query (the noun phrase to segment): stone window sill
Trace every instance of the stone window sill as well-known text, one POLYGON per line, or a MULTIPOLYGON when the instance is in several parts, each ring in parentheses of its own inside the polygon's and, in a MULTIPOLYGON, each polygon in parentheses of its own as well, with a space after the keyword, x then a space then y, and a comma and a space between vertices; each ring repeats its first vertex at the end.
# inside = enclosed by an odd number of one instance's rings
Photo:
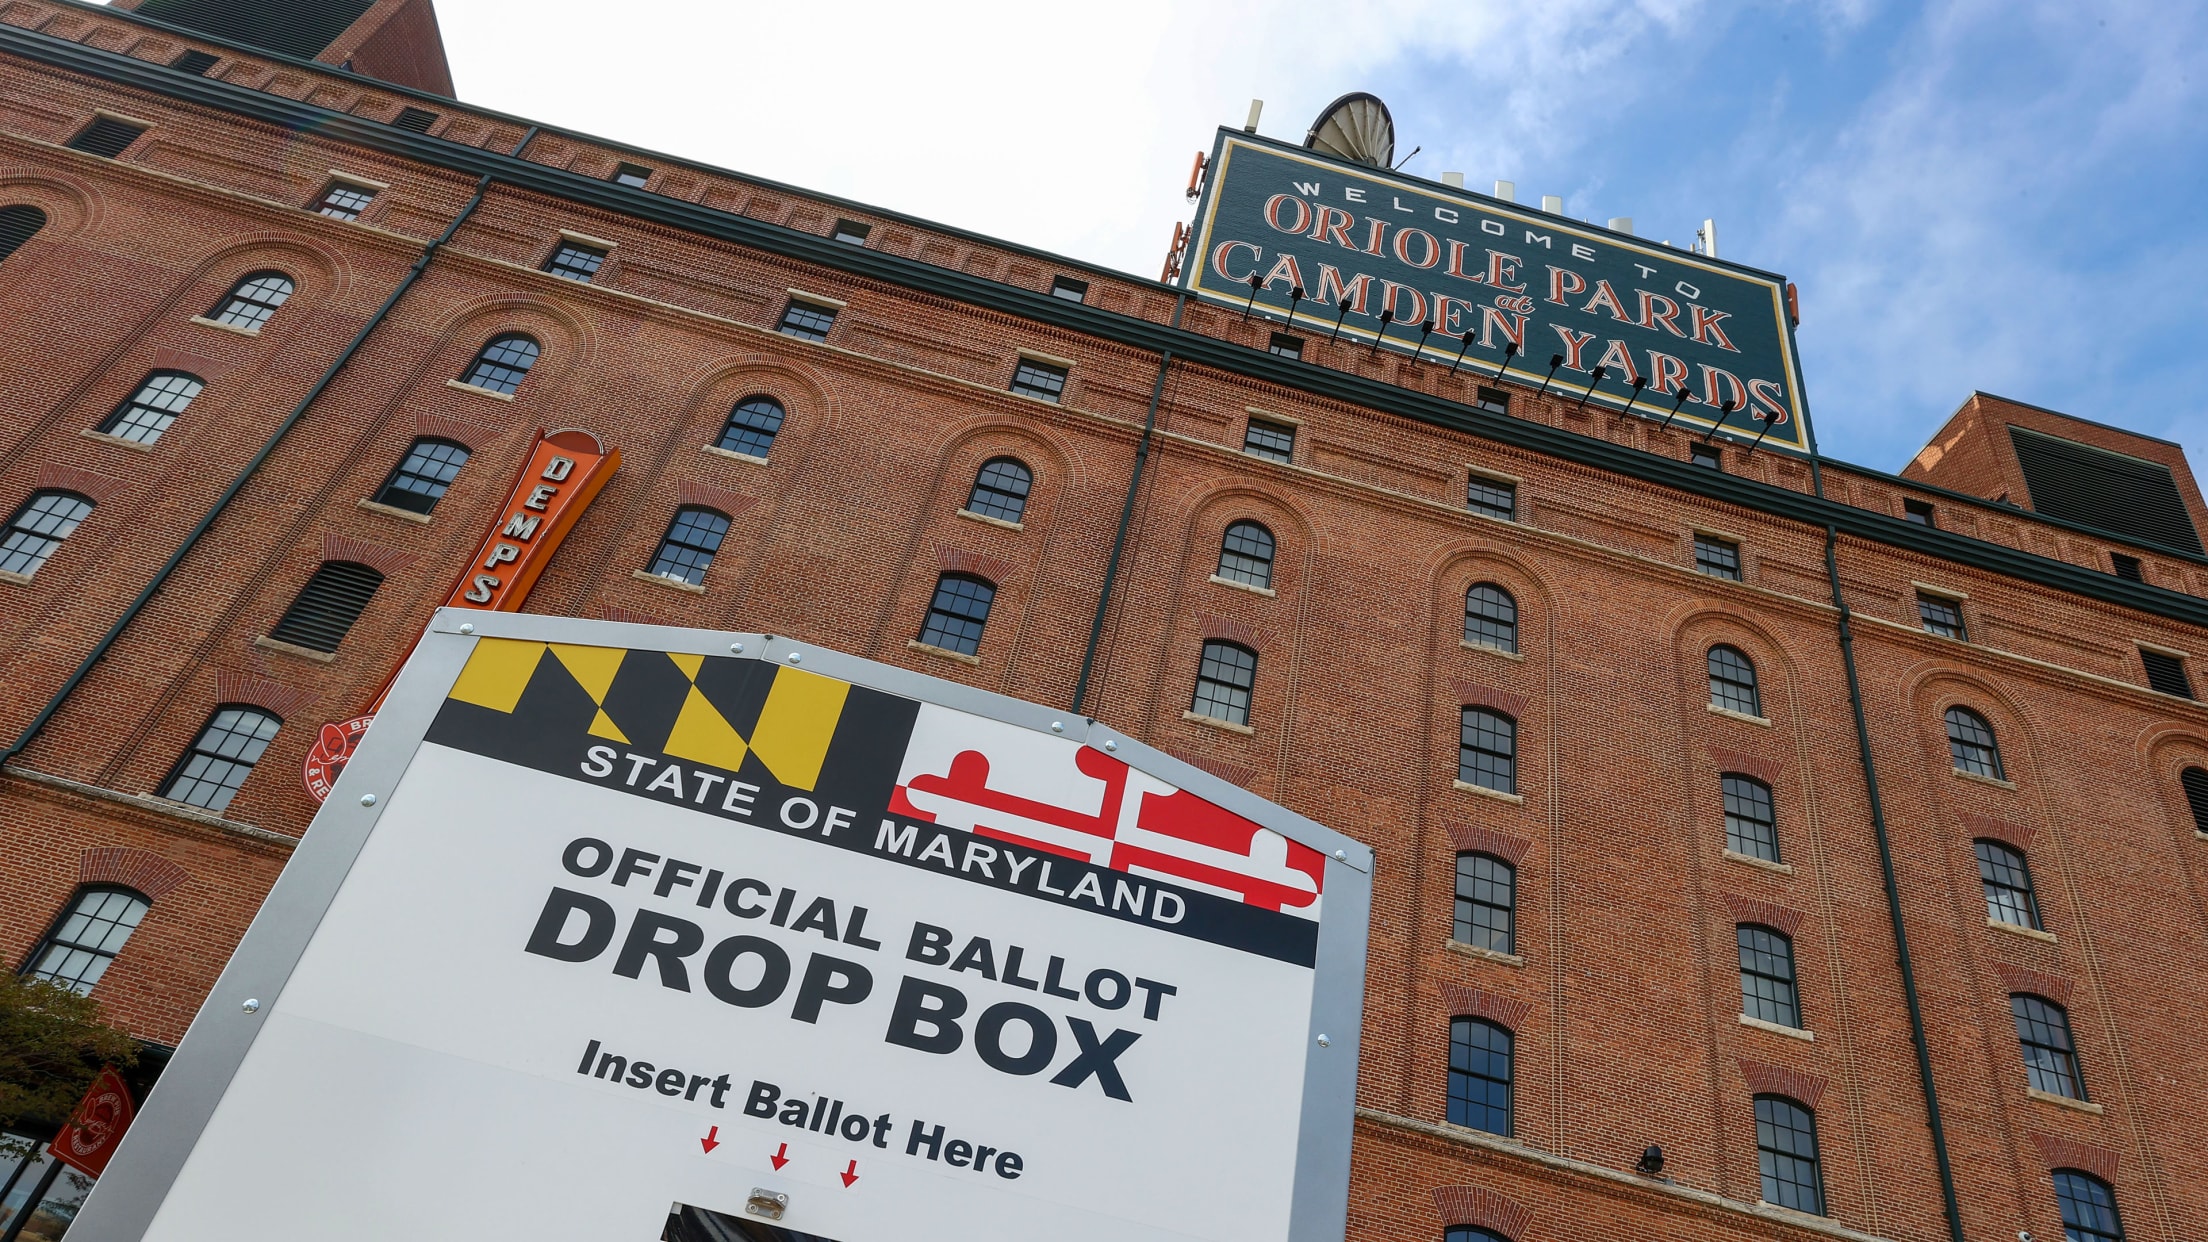
POLYGON ((1277 598, 1276 590, 1230 579, 1214 573, 1208 580, 1212 583, 1248 592, 1269 598, 1277 598))
POLYGON ((87 428, 80 431, 80 435, 99 442, 139 452, 151 452, 153 445, 149 442, 142 442, 112 435, 87 428))
POLYGON ((1024 523, 1017 521, 1012 521, 978 513, 964 508, 955 511, 960 518, 1015 531, 1024 531, 1024 523))
POLYGON ((1745 1014, 1738 1014, 1738 1021, 1742 1025, 1782 1036, 1807 1042, 1814 1042, 1815 1036, 1811 1031, 1754 1018, 1745 1014))
POLYGON ((2029 1099, 2098 1116, 2104 1113, 2104 1106, 2099 1104, 2072 1098, 2028 1087, 2026 1093, 2029 1099))
POLYGON ((702 445, 700 450, 709 454, 761 466, 769 465, 768 458, 739 452, 714 445, 702 445))
POLYGON ((1726 848, 1721 854, 1725 859, 1789 876, 1794 874, 1794 868, 1790 865, 1745 854, 1726 848))
POLYGON ((1255 729, 1250 726, 1199 714, 1192 711, 1184 711, 1181 715, 1184 720, 1209 726, 1244 735, 1254 735, 1255 729))
POLYGON ((1710 704, 1706 706, 1711 714, 1762 727, 1772 727, 1772 722, 1770 718, 1739 712, 1710 704))
POLYGON ((259 328, 250 328, 239 325, 231 324, 203 316, 193 316, 189 322, 202 326, 250 337, 257 337, 261 334, 259 328))
POLYGON ((323 652, 261 635, 252 639, 252 645, 258 648, 268 650, 318 663, 327 664, 334 663, 338 656, 333 652, 323 652))
POLYGON ((927 653, 938 657, 976 666, 981 664, 980 657, 944 648, 915 640, 908 640, 906 648, 927 653))
POLYGON ((510 403, 515 399, 514 394, 501 392, 455 379, 447 379, 447 387, 510 403))
POLYGON ((6 582, 21 585, 28 585, 34 580, 32 575, 28 575, 0 570, 0 582, 6 582))
POLYGON ((1989 928, 2011 934, 2051 943, 2057 943, 2057 936, 2052 933, 1988 918, 1987 923, 1989 928))
POLYGON ((1492 962, 1522 969, 1526 963, 1522 955, 1504 953, 1451 939, 1444 944, 1448 951, 1480 960, 1492 962))
POLYGON ((1017 398, 1055 406, 1063 406, 1062 396, 1047 396, 1031 392, 1016 390, 1007 390, 1008 394, 1017 398))
POLYGON ((1985 784, 2012 791, 2018 788, 2015 782, 2004 779, 1989 777, 1965 771, 1961 769, 1953 769, 1953 773, 1957 778, 1973 782, 1985 784))
POLYGON ((1525 658, 1523 653, 1507 650, 1493 645, 1460 638, 1459 643, 1461 648, 1478 651, 1509 660, 1522 662, 1525 658))
POLYGON ((385 516, 399 519, 418 524, 426 525, 432 522, 432 515, 419 513, 363 498, 356 502, 358 508, 385 516))
POLYGON ((633 578, 690 594, 704 594, 707 588, 702 584, 693 584, 681 579, 653 573, 640 569, 632 572, 633 578))
POLYGON ((1452 782, 1454 788, 1480 796, 1518 805, 1524 803, 1524 795, 1504 792, 1477 785, 1459 779, 1452 782))

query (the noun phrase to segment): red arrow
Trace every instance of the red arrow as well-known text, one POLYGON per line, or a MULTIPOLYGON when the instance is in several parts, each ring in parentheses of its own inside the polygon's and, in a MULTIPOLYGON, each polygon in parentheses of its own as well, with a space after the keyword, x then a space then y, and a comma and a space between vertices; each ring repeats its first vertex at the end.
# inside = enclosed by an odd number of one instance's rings
POLYGON ((858 1178, 856 1171, 856 1159, 850 1161, 848 1169, 843 1173, 839 1175, 848 1189, 858 1178))
POLYGON ((704 1152, 708 1154, 721 1144, 717 1139, 718 1127, 714 1126, 709 1129, 709 1134, 700 1140, 704 1152))
POLYGON ((779 1146, 777 1152, 769 1158, 775 1170, 780 1170, 788 1161, 786 1154, 788 1144, 784 1143, 779 1146))

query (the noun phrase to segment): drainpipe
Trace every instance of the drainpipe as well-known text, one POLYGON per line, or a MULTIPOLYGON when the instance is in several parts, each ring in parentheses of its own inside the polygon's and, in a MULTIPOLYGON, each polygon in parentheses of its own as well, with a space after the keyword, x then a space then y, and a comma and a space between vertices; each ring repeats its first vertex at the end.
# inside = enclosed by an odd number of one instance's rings
MULTIPOLYGON (((1103 578, 1100 598, 1069 709, 1076 716, 1082 711, 1103 629, 1106 622, 1137 495, 1151 447, 1158 410, 1173 353, 1168 349, 1161 353, 1161 359, 1136 452, 1130 482, 1103 578)), ((1187 294, 1177 294, 1171 327, 1178 329, 1187 294)))
MULTIPOLYGON (((438 250, 450 240, 481 204, 493 177, 487 173, 478 180, 472 197, 438 237, 428 243, 399 283, 222 494, 27 727, 5 750, 0 750, 0 764, 5 764, 26 749, 50 722, 59 709, 109 651, 288 435, 423 273, 438 250)), ((519 157, 539 131, 532 125, 510 155, 519 157)))

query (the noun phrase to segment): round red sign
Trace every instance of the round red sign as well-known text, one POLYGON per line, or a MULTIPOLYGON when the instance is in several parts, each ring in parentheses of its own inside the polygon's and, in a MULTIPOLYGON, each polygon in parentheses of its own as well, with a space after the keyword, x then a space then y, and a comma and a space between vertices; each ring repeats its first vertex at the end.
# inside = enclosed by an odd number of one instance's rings
POLYGON ((305 787, 317 802, 324 800, 338 779, 373 719, 373 715, 364 715, 348 721, 323 725, 305 758, 303 773, 305 787))

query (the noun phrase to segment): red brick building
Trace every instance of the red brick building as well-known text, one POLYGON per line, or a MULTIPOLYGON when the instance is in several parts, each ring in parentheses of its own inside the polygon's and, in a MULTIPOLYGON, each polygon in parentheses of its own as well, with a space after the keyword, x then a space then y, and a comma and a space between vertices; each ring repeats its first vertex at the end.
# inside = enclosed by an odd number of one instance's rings
MULTIPOLYGON (((2208 509, 2176 446, 1977 393, 1900 476, 1726 442, 1698 463, 1692 433, 1311 336, 1294 359, 1269 349, 1281 325, 1179 301, 1176 289, 944 226, 455 104, 425 2, 331 3, 319 47, 250 47, 197 6, 0 0, 0 747, 0 946, 9 966, 90 987, 114 1019, 154 1045, 177 1041, 316 808, 298 775, 321 724, 359 715, 475 548, 538 429, 583 428, 624 458, 531 595, 531 611, 780 633, 1093 716, 1373 845, 1379 856, 1349 1230, 1351 1239, 1782 1238, 2011 1239, 2191 1238, 2208 1203, 2180 1159, 2206 1138, 2208 713, 2192 700, 2190 652, 2208 650, 2208 509)), ((11 1166, 0 1222, 47 1183, 11 1166)))

